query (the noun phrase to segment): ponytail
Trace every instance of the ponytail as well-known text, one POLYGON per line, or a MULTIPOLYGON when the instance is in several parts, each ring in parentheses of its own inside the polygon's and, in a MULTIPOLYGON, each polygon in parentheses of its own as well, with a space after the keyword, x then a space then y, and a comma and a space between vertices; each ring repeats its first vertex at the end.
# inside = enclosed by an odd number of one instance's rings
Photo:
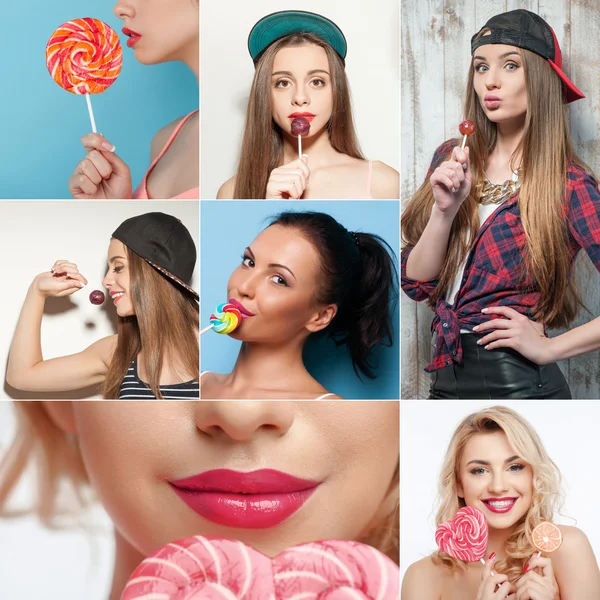
POLYGON ((395 254, 389 245, 379 236, 367 233, 350 232, 329 215, 317 212, 299 212, 285 211, 273 219, 270 224, 298 229, 313 245, 320 257, 321 284, 316 293, 316 301, 321 304, 336 304, 338 309, 336 315, 325 331, 337 346, 347 345, 355 372, 360 378, 360 372, 373 380, 377 364, 373 352, 378 344, 390 346, 394 343, 391 316, 398 294, 398 277, 395 254))

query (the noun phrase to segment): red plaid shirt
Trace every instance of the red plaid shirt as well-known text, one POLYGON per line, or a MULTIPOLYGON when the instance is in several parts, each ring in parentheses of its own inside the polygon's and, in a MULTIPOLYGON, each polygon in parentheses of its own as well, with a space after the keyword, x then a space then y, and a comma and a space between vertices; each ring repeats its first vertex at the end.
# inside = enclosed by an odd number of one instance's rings
MULTIPOLYGON (((481 313, 482 308, 494 306, 507 306, 531 318, 540 294, 534 280, 524 281, 520 276, 524 263, 525 233, 521 222, 518 194, 503 203, 481 227, 475 239, 473 247, 467 258, 464 275, 453 305, 442 299, 438 300, 434 308, 435 315, 431 327, 431 332, 437 334, 432 362, 424 370, 430 372, 462 362, 461 329, 471 329, 485 320, 485 315, 481 313)), ((577 252, 583 248, 600 272, 600 192, 596 179, 578 167, 573 165, 568 169, 565 195, 569 235, 568 251, 571 259, 571 269, 577 252)), ((408 247, 401 252, 401 287, 408 296, 417 301, 427 300, 432 294, 439 280, 421 281, 406 277, 406 264, 412 248, 408 247)), ((447 158, 459 140, 453 139, 442 144, 436 151, 428 172, 427 177, 447 158)))

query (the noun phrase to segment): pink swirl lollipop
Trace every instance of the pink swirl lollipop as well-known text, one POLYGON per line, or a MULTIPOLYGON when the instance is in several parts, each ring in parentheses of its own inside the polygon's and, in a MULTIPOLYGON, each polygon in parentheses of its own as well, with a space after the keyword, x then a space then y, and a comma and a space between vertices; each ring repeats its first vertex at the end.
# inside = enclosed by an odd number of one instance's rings
POLYGON ((285 551, 273 559, 266 556, 241 542, 222 538, 194 536, 168 544, 151 555, 134 571, 123 592, 121 600, 159 599, 164 600, 289 600, 301 598, 305 600, 389 600, 399 598, 399 571, 397 565, 374 548, 357 542, 336 540, 303 544, 285 551))
POLYGON ((467 562, 486 562, 482 559, 486 553, 488 542, 488 525, 483 513, 477 508, 469 506, 460 509, 452 520, 443 523, 437 528, 435 536, 436 542, 442 551, 455 558, 467 562))

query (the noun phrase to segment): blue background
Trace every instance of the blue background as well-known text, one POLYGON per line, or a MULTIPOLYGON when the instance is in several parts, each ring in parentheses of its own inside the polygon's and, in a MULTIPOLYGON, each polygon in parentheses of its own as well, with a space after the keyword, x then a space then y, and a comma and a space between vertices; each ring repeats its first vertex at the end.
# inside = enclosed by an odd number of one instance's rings
MULTIPOLYGON (((399 203, 395 201, 247 201, 214 201, 202 200, 201 208, 201 328, 207 327, 211 311, 226 299, 226 286, 230 275, 239 263, 242 252, 267 224, 266 218, 284 210, 313 210, 329 214, 350 230, 381 235, 399 257, 399 203)), ((336 347, 330 339, 309 339, 304 354, 307 369, 327 390, 348 399, 399 399, 399 305, 397 301, 393 320, 394 342, 393 347, 380 347, 377 379, 360 381, 354 372, 346 346, 336 347)), ((232 371, 240 346, 240 341, 208 331, 201 338, 201 371, 228 373, 232 371)))
POLYGON ((103 93, 90 96, 98 131, 116 146, 117 154, 130 166, 134 190, 142 179, 149 165, 151 139, 159 129, 173 120, 198 108, 199 100, 198 84, 194 75, 184 64, 176 63, 148 66, 138 63, 131 49, 126 46, 127 37, 120 33, 124 23, 112 14, 114 3, 110 0, 90 3, 79 0, 61 0, 46 2, 2 2, 3 31, 0 40, 0 113, 2 117, 2 142, 0 146, 0 198, 70 198, 67 182, 77 163, 86 155, 79 138, 92 131, 85 98, 65 91, 53 81, 46 67, 45 50, 48 40, 57 27, 66 21, 89 16, 104 21, 117 32, 123 46, 123 68, 116 82, 103 93))

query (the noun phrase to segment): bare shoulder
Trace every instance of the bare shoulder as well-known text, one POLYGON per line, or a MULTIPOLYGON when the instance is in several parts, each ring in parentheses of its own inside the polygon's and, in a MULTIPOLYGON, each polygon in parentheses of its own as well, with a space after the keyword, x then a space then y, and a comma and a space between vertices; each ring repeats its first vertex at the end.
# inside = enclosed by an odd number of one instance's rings
POLYGON ((234 176, 222 184, 217 193, 216 199, 233 199, 235 187, 236 177, 234 176))
POLYGON ((388 165, 380 161, 373 161, 373 172, 371 188, 371 194, 374 199, 398 199, 400 186, 399 173, 394 169, 388 165))
POLYGON ((435 565, 431 557, 429 556, 414 563, 407 569, 402 582, 401 600, 441 600, 443 577, 442 567, 435 565))
POLYGON ((572 526, 559 525, 563 538, 563 542, 559 549, 554 552, 551 556, 553 563, 569 561, 572 560, 576 561, 580 559, 580 554, 588 551, 593 553, 590 543, 585 533, 579 528, 572 526))
POLYGON ((177 127, 186 116, 181 116, 163 127, 154 135, 151 145, 151 162, 153 162, 163 149, 170 137, 177 127))
POLYGON ((591 545, 585 533, 577 527, 559 525, 559 527, 563 535, 563 542, 560 548, 549 556, 552 563, 553 570, 560 589, 561 598, 577 598, 577 600, 594 600, 600 597, 600 570, 591 545))

